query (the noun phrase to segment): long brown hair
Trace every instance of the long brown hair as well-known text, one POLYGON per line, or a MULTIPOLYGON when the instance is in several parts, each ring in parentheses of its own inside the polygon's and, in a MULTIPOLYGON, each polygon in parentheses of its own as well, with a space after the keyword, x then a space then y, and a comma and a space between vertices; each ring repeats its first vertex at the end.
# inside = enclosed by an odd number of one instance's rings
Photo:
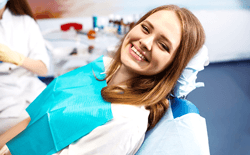
POLYGON ((6 5, 6 8, 9 8, 12 13, 16 15, 28 15, 34 19, 34 17, 30 6, 28 2, 26 1, 28 0, 9 0, 6 5))
MULTIPOLYGON (((127 81, 126 84, 127 87, 123 88, 118 86, 108 86, 102 89, 102 95, 105 100, 114 103, 119 103, 135 105, 142 105, 146 107, 146 109, 150 110, 149 120, 148 121, 149 125, 148 130, 154 127, 156 124, 164 114, 169 106, 169 102, 168 101, 170 94, 183 70, 190 60, 195 55, 205 42, 205 34, 202 26, 198 19, 188 10, 184 8, 180 8, 174 5, 166 5, 154 9, 150 11, 141 18, 135 25, 138 25, 148 17, 154 13, 161 10, 170 10, 175 12, 179 18, 181 22, 182 26, 181 41, 179 46, 176 50, 176 53, 170 65, 164 70, 156 75, 150 76, 146 76, 142 75, 133 78, 127 81)), ((111 79, 112 77, 121 65, 121 44, 120 46, 114 57, 114 58, 107 73, 107 79, 111 79)), ((124 40, 125 36, 121 42, 124 40)))

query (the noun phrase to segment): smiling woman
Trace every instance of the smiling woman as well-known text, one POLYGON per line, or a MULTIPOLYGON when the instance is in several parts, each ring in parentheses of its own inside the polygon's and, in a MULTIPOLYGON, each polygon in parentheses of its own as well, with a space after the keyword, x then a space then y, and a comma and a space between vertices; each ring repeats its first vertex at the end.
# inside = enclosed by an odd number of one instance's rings
POLYGON ((169 96, 176 82, 185 67, 192 57, 195 55, 205 42, 205 34, 202 26, 199 21, 189 10, 173 5, 169 5, 159 7, 150 11, 142 17, 123 39, 110 68, 107 73, 107 78, 109 85, 102 90, 102 94, 105 99, 111 102, 118 103, 125 103, 139 106, 143 105, 150 110, 149 123, 149 129, 155 126, 168 107, 168 100, 164 97, 169 96), (126 85, 126 89, 121 88, 113 85, 115 83, 122 83, 126 85), (116 89, 122 90, 123 93, 118 94, 114 94, 112 90, 118 90, 116 89), (138 51, 145 59, 145 60, 139 56, 138 51))
POLYGON ((159 73, 163 70, 170 64, 174 57, 176 50, 180 44, 181 36, 181 23, 178 17, 173 11, 167 11, 159 11, 155 13, 150 16, 144 21, 133 28, 127 35, 122 45, 121 54, 121 59, 122 63, 121 68, 122 72, 125 73, 129 70, 137 74, 142 75, 154 75, 159 73))
MULTIPOLYGON (((205 36, 203 28, 197 18, 187 9, 172 5, 167 5, 154 9, 141 18, 122 40, 121 44, 113 58, 101 57, 89 64, 58 77, 53 81, 27 109, 30 116, 31 117, 17 125, 23 127, 22 129, 15 127, 10 130, 0 137, 1 139, 0 148, 8 141, 7 145, 13 155, 32 154, 58 154, 56 155, 77 154, 135 154, 138 150, 143 142, 146 131, 152 129, 159 121, 166 112, 170 114, 169 100, 176 83, 182 72, 188 63, 204 44, 205 36), (103 78, 103 72, 107 73, 103 78), (28 126, 23 132, 24 126, 28 126)), ((205 122, 197 115, 190 115, 198 120, 205 122)), ((197 148, 197 155, 205 151, 201 148, 197 148)), ((184 153, 194 155, 191 151, 184 153)), ((200 143, 195 140, 191 143, 200 143)), ((204 126, 201 127, 206 130, 204 126)))

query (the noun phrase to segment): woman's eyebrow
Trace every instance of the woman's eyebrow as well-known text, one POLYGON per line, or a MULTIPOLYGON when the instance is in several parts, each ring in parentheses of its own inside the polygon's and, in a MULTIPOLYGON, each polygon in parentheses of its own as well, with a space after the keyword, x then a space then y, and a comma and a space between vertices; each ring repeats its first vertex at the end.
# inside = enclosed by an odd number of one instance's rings
POLYGON ((165 42, 168 42, 169 50, 170 51, 172 51, 173 47, 172 48, 172 43, 168 38, 163 35, 161 35, 161 39, 162 38, 167 41, 165 42))
MULTIPOLYGON (((173 48, 172 43, 166 36, 162 35, 160 35, 161 39, 162 37, 167 43, 168 41, 169 51, 172 51, 173 48)), ((146 20, 143 22, 146 22, 149 26, 150 27, 153 29, 154 29, 154 27, 152 23, 146 20)))
POLYGON ((154 27, 149 21, 145 20, 146 23, 153 29, 154 29, 154 27))

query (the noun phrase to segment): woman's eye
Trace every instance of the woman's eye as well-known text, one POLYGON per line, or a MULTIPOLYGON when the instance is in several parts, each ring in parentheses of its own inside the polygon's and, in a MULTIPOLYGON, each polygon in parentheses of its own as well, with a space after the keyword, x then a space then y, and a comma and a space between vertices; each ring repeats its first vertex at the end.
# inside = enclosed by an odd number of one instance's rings
POLYGON ((165 50, 169 52, 169 50, 168 45, 167 47, 164 43, 160 43, 160 46, 165 50))
POLYGON ((141 25, 144 32, 149 33, 149 28, 148 30, 147 26, 143 25, 141 25))

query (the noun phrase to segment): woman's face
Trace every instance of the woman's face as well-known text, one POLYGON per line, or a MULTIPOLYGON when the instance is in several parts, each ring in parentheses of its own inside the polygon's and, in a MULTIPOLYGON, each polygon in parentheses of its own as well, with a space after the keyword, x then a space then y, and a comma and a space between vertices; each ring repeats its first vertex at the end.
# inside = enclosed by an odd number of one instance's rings
POLYGON ((122 44, 121 53, 121 60, 122 64, 121 69, 129 74, 133 75, 154 75, 164 70, 171 62, 180 43, 181 39, 181 23, 177 15, 172 11, 165 10, 161 10, 151 15, 139 24, 134 27, 127 35, 124 40, 122 44))

